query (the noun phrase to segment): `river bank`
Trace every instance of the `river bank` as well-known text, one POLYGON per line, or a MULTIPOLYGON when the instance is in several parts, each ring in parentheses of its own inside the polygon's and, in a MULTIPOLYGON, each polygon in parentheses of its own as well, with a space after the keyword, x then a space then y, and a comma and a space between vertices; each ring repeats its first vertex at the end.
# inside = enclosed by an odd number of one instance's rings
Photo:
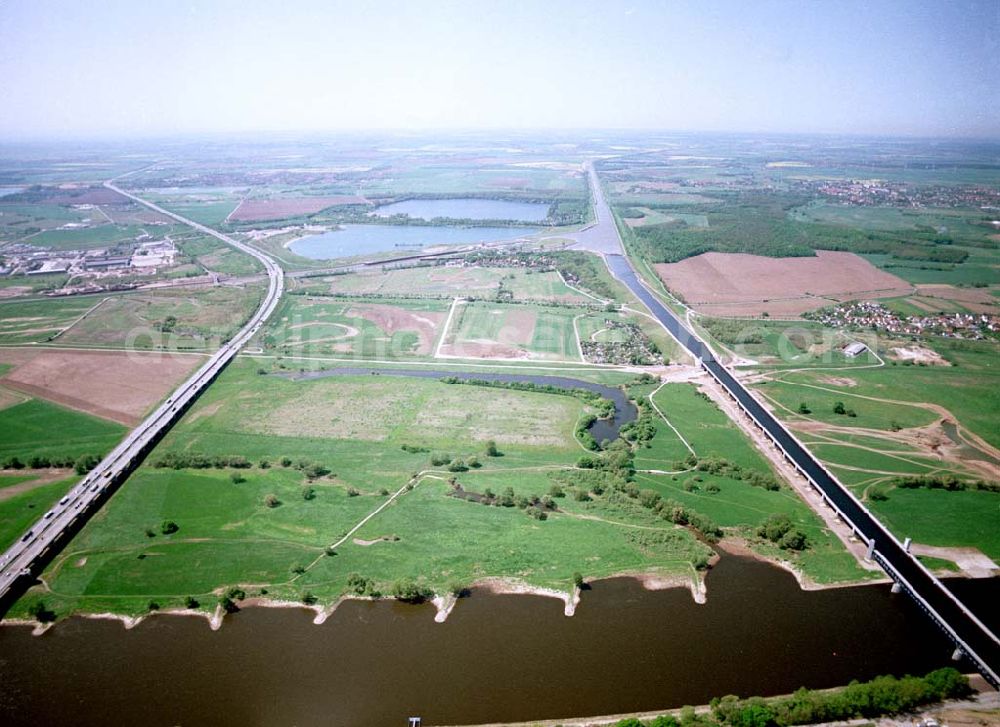
MULTIPOLYGON (((783 571, 793 576, 800 590, 807 592, 855 588, 892 583, 887 577, 882 579, 818 584, 787 561, 766 556, 751 549, 744 539, 726 538, 716 544, 717 552, 706 571, 669 572, 659 569, 622 571, 588 580, 583 586, 567 591, 531 584, 515 578, 500 576, 483 577, 471 583, 467 593, 459 596, 450 593, 438 594, 426 601, 435 607, 435 623, 445 623, 453 611, 470 593, 477 592, 495 595, 521 595, 559 600, 563 605, 563 613, 567 618, 574 615, 585 593, 605 582, 626 579, 634 580, 646 591, 652 592, 673 589, 686 589, 695 604, 705 605, 709 598, 708 577, 712 569, 725 557, 751 560, 783 571)), ((181 616, 205 619, 213 632, 223 627, 227 614, 220 604, 211 610, 195 608, 163 608, 140 614, 76 611, 69 618, 119 621, 127 631, 154 617, 181 616)), ((345 594, 330 603, 307 604, 302 602, 264 596, 251 596, 237 602, 238 612, 253 608, 295 609, 313 612, 314 625, 322 625, 344 604, 350 602, 398 602, 390 595, 376 597, 345 594)), ((29 619, 3 619, 0 626, 29 626, 36 637, 42 635, 65 619, 45 623, 29 619)), ((221 588, 215 595, 220 598, 224 594, 221 588)))
MULTIPOLYGON (((341 724, 363 727, 400 723, 410 714, 422 715, 426 724, 489 724, 564 720, 565 715, 644 714, 672 705, 701 704, 720 694, 783 694, 803 686, 823 688, 887 673, 926 672, 951 663, 949 642, 903 594, 892 594, 886 584, 804 592, 790 573, 756 559, 725 553, 705 575, 706 602, 697 604, 686 589, 649 590, 634 576, 593 580, 566 617, 567 595, 526 588, 524 593, 497 593, 480 586, 454 604, 443 623, 437 618, 447 603, 412 605, 390 600, 339 599, 336 608, 248 600, 215 632, 193 618, 150 618, 134 621, 71 617, 37 638, 25 625, 0 629, 0 677, 5 683, 5 724, 35 723, 106 725, 108 713, 124 724, 167 719, 174 723, 248 724, 266 721, 304 725, 341 724), (55 669, 75 675, 70 681, 45 678, 55 669)), ((987 604, 999 594, 996 582, 971 581, 971 599, 987 604)))

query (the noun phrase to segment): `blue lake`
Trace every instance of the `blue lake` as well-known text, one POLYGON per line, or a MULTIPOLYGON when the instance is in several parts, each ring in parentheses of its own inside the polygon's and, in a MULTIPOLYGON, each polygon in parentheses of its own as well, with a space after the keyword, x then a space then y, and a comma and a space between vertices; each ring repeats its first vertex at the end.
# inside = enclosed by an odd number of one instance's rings
POLYGON ((521 227, 450 227, 344 224, 340 229, 299 239, 291 243, 289 247, 296 254, 313 259, 330 259, 390 251, 405 252, 438 245, 458 245, 514 239, 537 232, 537 228, 521 227))
POLYGON ((405 214, 412 218, 430 220, 437 218, 481 220, 508 220, 530 222, 541 222, 548 217, 549 208, 547 204, 471 198, 429 200, 423 199, 408 200, 378 207, 374 212, 375 216, 384 217, 405 214))

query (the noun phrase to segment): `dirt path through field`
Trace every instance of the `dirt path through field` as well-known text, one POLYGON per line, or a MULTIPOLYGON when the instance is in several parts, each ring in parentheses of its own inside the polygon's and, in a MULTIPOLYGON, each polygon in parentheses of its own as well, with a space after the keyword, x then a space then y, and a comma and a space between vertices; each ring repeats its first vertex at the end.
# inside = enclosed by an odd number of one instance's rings
POLYGON ((3 470, 3 474, 23 476, 28 475, 36 475, 32 479, 0 489, 0 502, 11 499, 16 496, 68 477, 72 474, 72 470, 61 468, 46 468, 44 469, 3 470))
MULTIPOLYGON (((1000 477, 1000 469, 993 462, 1000 461, 1000 450, 990 444, 974 433, 963 427, 948 409, 940 405, 928 402, 917 402, 896 400, 848 392, 841 389, 800 382, 788 381, 781 377, 789 372, 778 372, 771 376, 764 377, 790 385, 804 387, 885 404, 916 407, 935 413, 939 418, 939 422, 953 422, 956 429, 956 435, 968 446, 986 456, 987 460, 962 460, 963 464, 977 468, 987 467, 988 475, 994 478, 1000 477)), ((886 433, 878 430, 878 436, 882 436, 886 433)), ((855 434, 860 430, 854 430, 855 434)))

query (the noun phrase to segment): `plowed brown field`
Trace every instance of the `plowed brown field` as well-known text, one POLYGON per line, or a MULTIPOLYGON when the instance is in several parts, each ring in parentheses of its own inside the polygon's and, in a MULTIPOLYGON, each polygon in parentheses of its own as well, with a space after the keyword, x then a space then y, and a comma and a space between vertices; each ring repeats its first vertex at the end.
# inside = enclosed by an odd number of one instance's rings
POLYGON ((200 356, 150 353, 102 351, 0 349, 0 363, 10 363, 15 367, 0 379, 4 386, 78 410, 130 426, 137 424, 145 413, 177 386, 204 358, 200 356))
POLYGON ((654 265, 655 269, 668 288, 677 293, 692 307, 708 314, 728 316, 755 316, 766 312, 770 315, 793 316, 838 302, 857 299, 871 299, 912 294, 913 287, 901 279, 877 268, 861 257, 849 252, 818 251, 815 257, 774 258, 744 254, 710 252, 675 263, 654 265))

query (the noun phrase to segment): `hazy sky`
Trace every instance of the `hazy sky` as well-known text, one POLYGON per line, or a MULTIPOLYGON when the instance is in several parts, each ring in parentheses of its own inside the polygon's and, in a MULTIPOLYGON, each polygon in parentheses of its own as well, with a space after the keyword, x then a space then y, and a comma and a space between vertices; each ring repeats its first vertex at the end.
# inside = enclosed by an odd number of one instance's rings
POLYGON ((329 130, 375 128, 627 128, 1000 136, 1000 0, 867 0, 692 2, 545 1, 314 2, 310 0, 211 2, 204 0, 0 0, 0 140, 29 136, 141 135, 228 130, 329 130))

